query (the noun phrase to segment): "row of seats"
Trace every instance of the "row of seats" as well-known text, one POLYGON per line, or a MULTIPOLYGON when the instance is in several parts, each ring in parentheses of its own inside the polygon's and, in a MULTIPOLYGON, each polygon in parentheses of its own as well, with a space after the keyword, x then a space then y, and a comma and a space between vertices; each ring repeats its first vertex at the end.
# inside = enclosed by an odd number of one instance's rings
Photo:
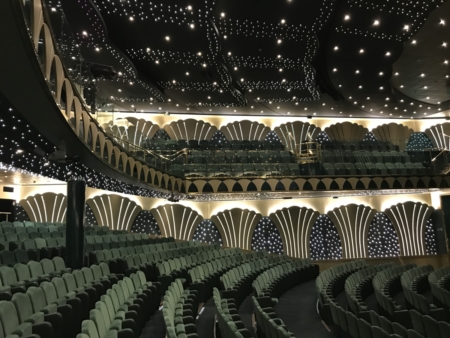
POLYGON ((336 175, 418 175, 431 174, 435 172, 434 167, 426 167, 421 163, 395 163, 397 164, 389 163, 339 163, 324 163, 323 166, 325 175, 329 175, 333 176, 336 175))
POLYGON ((256 330, 257 334, 267 338, 282 338, 293 337, 293 334, 289 332, 282 320, 278 318, 273 308, 276 303, 278 298, 285 292, 297 285, 317 277, 319 273, 319 267, 311 263, 310 259, 303 259, 299 260, 291 260, 282 263, 265 271, 258 276, 252 284, 253 292, 252 298, 256 322, 256 330))
POLYGON ((57 222, 39 222, 23 221, 25 222, 17 221, 12 222, 6 221, 1 221, 0 224, 0 228, 7 227, 55 227, 59 228, 60 227, 65 227, 65 223, 57 222))
POLYGON ((383 152, 377 151, 353 151, 347 150, 343 151, 339 150, 336 151, 324 150, 322 152, 322 162, 346 162, 355 163, 359 162, 366 163, 382 163, 389 162, 394 163, 423 162, 424 158, 423 156, 416 156, 416 152, 411 152, 411 155, 407 152, 387 151, 383 152))
POLYGON ((450 309, 450 267, 442 267, 431 272, 428 278, 432 294, 433 294, 434 300, 440 306, 445 308, 450 309))
POLYGON ((222 338, 239 338, 250 337, 251 335, 247 328, 245 326, 240 317, 238 313, 238 308, 235 303, 233 299, 222 298, 218 289, 214 287, 213 294, 213 298, 215 306, 217 310, 217 317, 218 325, 222 338))
POLYGON ((46 242, 48 239, 49 241, 61 239, 65 242, 65 233, 58 232, 54 232, 50 233, 46 232, 42 233, 33 232, 31 233, 21 233, 17 234, 13 233, 9 233, 4 235, 0 235, 0 250, 9 250, 13 251, 17 248, 23 247, 23 241, 34 241, 38 240, 38 242, 46 242))
POLYGON ((398 322, 406 326, 410 316, 404 308, 394 300, 395 295, 400 294, 403 290, 401 283, 401 275, 408 270, 416 267, 416 264, 407 264, 405 265, 397 266, 386 269, 376 274, 373 280, 374 291, 379 307, 379 313, 391 320, 398 322))
POLYGON ((182 281, 180 279, 176 279, 168 288, 165 294, 163 304, 163 308, 162 310, 168 338, 187 337, 193 338, 198 337, 195 325, 198 311, 198 305, 197 292, 194 290, 184 290, 182 281))
POLYGON ((329 302, 335 298, 336 292, 337 290, 344 289, 345 279, 353 273, 367 266, 366 260, 358 260, 344 263, 333 267, 326 270, 322 271, 316 279, 315 283, 316 289, 319 299, 320 304, 322 307, 329 302), (341 285, 336 285, 338 280, 341 282, 341 285), (338 286, 342 286, 341 288, 338 286))
POLYGON ((100 338, 107 337, 134 338, 139 337, 145 324, 153 313, 156 311, 159 304, 158 297, 155 293, 155 286, 150 282, 146 281, 145 277, 142 272, 137 272, 113 285, 111 289, 108 289, 105 295, 102 295, 100 301, 95 303, 95 308, 89 311, 89 318, 83 321, 81 327, 81 332, 76 338, 100 338))
POLYGON ((353 313, 357 315, 361 312, 370 310, 364 301, 374 292, 373 285, 373 279, 377 273, 381 271, 395 266, 395 263, 387 263, 378 265, 365 267, 358 271, 352 274, 346 279, 345 284, 345 292, 348 304, 353 313))
POLYGON ((281 142, 271 141, 260 141, 256 140, 252 141, 244 140, 243 141, 235 140, 230 141, 226 140, 188 140, 190 141, 182 140, 166 140, 158 139, 154 140, 148 139, 141 142, 141 147, 148 149, 159 151, 167 150, 174 151, 188 148, 192 149, 213 150, 218 149, 249 150, 283 150, 284 146, 281 142))
POLYGON ((53 226, 37 226, 39 227, 31 226, 27 227, 23 226, 5 226, 1 228, 0 229, 0 234, 4 234, 13 233, 17 234, 22 233, 41 233, 66 232, 66 227, 64 226, 57 226, 51 225, 53 226))
POLYGON ((322 148, 330 150, 357 150, 378 151, 399 151, 399 146, 395 145, 388 141, 367 140, 365 141, 335 141, 329 140, 331 141, 326 141, 322 142, 322 148))
POLYGON ((430 290, 430 285, 428 279, 430 273, 435 269, 430 265, 428 265, 411 269, 403 273, 401 277, 401 283, 408 308, 413 308, 425 315, 429 315, 438 320, 450 321, 450 313, 446 310, 442 308, 437 308, 435 304, 431 304, 423 294, 430 290))
POLYGON ((218 151, 214 152, 208 151, 192 151, 188 158, 188 163, 201 164, 215 163, 216 164, 230 164, 239 163, 243 164, 252 163, 291 163, 295 161, 293 154, 287 151, 253 151, 249 152, 243 151, 233 151, 218 151))
POLYGON ((188 175, 190 173, 200 173, 204 175, 218 175, 222 174, 235 175, 256 175, 260 176, 277 173, 289 176, 290 175, 300 175, 299 165, 296 163, 270 164, 259 163, 255 164, 218 164, 189 164, 181 165, 175 164, 170 166, 170 171, 175 173, 188 175))

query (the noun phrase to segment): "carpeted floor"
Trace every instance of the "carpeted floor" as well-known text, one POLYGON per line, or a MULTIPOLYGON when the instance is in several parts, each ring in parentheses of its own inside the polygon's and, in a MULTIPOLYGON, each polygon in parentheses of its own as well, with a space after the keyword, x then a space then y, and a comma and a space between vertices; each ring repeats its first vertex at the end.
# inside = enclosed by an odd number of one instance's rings
POLYGON ((239 309, 239 315, 246 328, 249 330, 251 337, 256 337, 254 329, 252 325, 253 304, 252 300, 251 295, 244 300, 239 309))
POLYGON ((141 334, 140 338, 165 338, 166 334, 165 325, 163 315, 161 310, 155 313, 146 324, 146 325, 142 331, 141 334))
POLYGON ((212 297, 204 304, 204 308, 202 312, 198 317, 196 323, 197 333, 199 338, 207 338, 214 337, 214 325, 215 315, 216 311, 213 298, 212 297))
POLYGON ((321 317, 317 312, 316 304, 317 302, 317 298, 315 286, 315 281, 312 280, 308 282, 301 284, 283 294, 279 299, 278 303, 275 307, 275 310, 279 318, 283 320, 288 329, 297 337, 308 338, 324 338, 328 337, 332 338, 333 334, 327 330, 321 321, 321 317))

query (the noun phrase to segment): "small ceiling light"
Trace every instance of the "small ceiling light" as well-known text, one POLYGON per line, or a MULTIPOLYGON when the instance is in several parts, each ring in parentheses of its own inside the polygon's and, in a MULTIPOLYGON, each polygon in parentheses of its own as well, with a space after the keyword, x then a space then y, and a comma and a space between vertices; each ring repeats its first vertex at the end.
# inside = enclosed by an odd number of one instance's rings
POLYGON ((334 67, 333 72, 337 72, 337 68, 335 68, 334 67))
POLYGON ((334 50, 338 50, 339 48, 340 47, 336 46, 335 45, 334 50))
POLYGON ((386 56, 390 56, 392 54, 389 52, 390 51, 386 52, 386 56))
POLYGON ((225 17, 225 13, 223 11, 221 14, 221 17, 225 17))
POLYGON ((189 76, 189 72, 186 72, 186 76, 189 76))
POLYGON ((285 24, 286 20, 285 22, 285 19, 282 19, 281 22, 281 24, 285 24))
POLYGON ((280 67, 279 72, 282 72, 284 70, 281 68, 280 67))
POLYGON ((96 47, 95 49, 98 53, 100 50, 100 48, 96 47))
POLYGON ((350 16, 349 15, 345 15, 344 18, 344 20, 348 21, 350 18, 350 16))
POLYGON ((280 59, 281 57, 281 55, 277 55, 277 58, 280 59))
POLYGON ((170 41, 170 36, 167 36, 166 35, 165 40, 170 41))
POLYGON ((398 76, 400 74, 397 72, 393 75, 398 76))
POLYGON ((52 7, 51 10, 52 12, 56 12, 58 10, 56 8, 52 7))
POLYGON ((418 42, 416 40, 412 40, 411 42, 412 44, 416 44, 418 42))
POLYGON ((445 42, 443 42, 442 45, 443 47, 447 47, 447 43, 445 42))
POLYGON ((445 25, 445 22, 442 18, 440 21, 440 25, 445 25))
POLYGON ((195 28, 195 25, 194 24, 190 24, 190 28, 193 29, 195 28))
POLYGON ((82 35, 87 36, 88 34, 85 30, 84 32, 83 30, 82 35))
POLYGON ((279 44, 281 44, 282 40, 280 39, 278 39, 277 42, 279 44))
POLYGON ((423 73, 419 76, 424 77, 425 77, 425 74, 423 73))
POLYGON ((409 25, 405 25, 403 29, 407 31, 409 30, 410 26, 409 25))
POLYGON ((373 24, 374 26, 378 26, 380 24, 379 20, 375 20, 373 24))
POLYGON ((359 53, 361 54, 364 53, 364 49, 360 49, 359 53))
POLYGON ((129 17, 130 22, 131 21, 134 21, 134 18, 133 17, 129 17))
POLYGON ((361 72, 358 70, 357 69, 355 73, 358 74, 361 72))
POLYGON ((192 6, 188 5, 190 6, 187 6, 188 11, 189 10, 192 10, 192 6))
POLYGON ((380 72, 379 75, 382 76, 385 74, 382 72, 380 72))

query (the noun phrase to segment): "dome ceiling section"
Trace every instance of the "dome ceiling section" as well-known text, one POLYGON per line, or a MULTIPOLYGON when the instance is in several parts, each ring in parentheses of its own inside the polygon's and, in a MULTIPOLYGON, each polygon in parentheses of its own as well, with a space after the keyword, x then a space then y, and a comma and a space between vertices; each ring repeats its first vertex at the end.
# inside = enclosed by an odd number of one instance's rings
POLYGON ((245 100, 242 94, 234 88, 228 71, 219 59, 220 51, 218 32, 210 20, 211 10, 211 4, 199 1, 179 1, 169 0, 162 3, 106 2, 95 1, 103 16, 109 30, 109 34, 116 43, 130 58, 143 75, 171 96, 173 100, 188 107, 221 105, 222 106, 236 106, 245 104, 245 100), (229 93, 229 97, 223 98, 215 104, 204 101, 209 97, 221 91, 229 93), (191 95, 183 95, 186 91, 191 95))
POLYGON ((317 31, 326 23, 334 6, 334 1, 318 1, 286 2, 282 4, 278 1, 265 1, 263 6, 259 1, 245 1, 231 0, 229 1, 219 1, 215 7, 213 20, 219 32, 222 56, 234 79, 244 91, 250 105, 255 103, 316 101, 320 99, 320 95, 315 86, 315 71, 310 64, 318 49, 317 31))
MULTIPOLYGON (((368 113, 381 115, 387 113, 397 116, 404 115, 404 109, 408 109, 406 101, 402 102, 397 98, 390 82, 390 78, 394 75, 392 65, 400 56, 403 50, 403 43, 421 28, 429 13, 438 5, 438 1, 399 1, 394 3, 388 0, 367 1, 361 0, 357 1, 343 1, 335 14, 329 38, 330 43, 326 47, 326 58, 328 75, 333 85, 347 100, 360 109, 368 113)), ((408 112, 408 117, 414 118, 413 111, 408 112)))
POLYGON ((450 93, 448 90, 450 79, 450 41, 448 38, 450 35, 450 2, 447 1, 431 13, 428 18, 422 29, 413 36, 409 41, 405 43, 403 52, 399 59, 394 63, 394 72, 399 74, 392 78, 392 84, 400 91, 408 96, 427 103, 435 105, 445 101, 450 100, 450 93))

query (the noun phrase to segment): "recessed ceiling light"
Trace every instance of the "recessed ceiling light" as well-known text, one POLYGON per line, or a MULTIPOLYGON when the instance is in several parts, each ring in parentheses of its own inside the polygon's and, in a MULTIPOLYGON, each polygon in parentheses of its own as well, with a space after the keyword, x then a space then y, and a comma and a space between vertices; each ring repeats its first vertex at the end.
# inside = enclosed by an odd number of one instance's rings
POLYGON ((339 48, 340 47, 336 46, 335 45, 334 50, 338 50, 339 48))
POLYGON ((440 22, 441 25, 445 25, 445 20, 441 19, 440 22))
POLYGON ((386 52, 386 54, 384 55, 389 56, 392 54, 389 52, 390 51, 386 52))
POLYGON ((416 44, 418 42, 416 40, 412 40, 411 42, 412 44, 416 44))
POLYGON ((374 26, 378 26, 380 24, 379 20, 375 20, 373 24, 374 26))
POLYGON ((350 19, 350 16, 349 15, 345 15, 344 17, 344 21, 345 19, 346 21, 350 19))
POLYGON ((192 6, 188 5, 190 6, 187 6, 188 11, 189 10, 192 10, 192 6))
POLYGON ((190 24, 190 28, 193 29, 195 28, 195 25, 194 24, 190 24))
POLYGON ((286 20, 285 22, 285 19, 282 19, 281 22, 281 24, 285 24, 286 20))
POLYGON ((223 11, 221 14, 221 17, 225 17, 225 13, 223 11))
POLYGON ((280 39, 278 39, 277 42, 279 44, 281 44, 282 40, 280 39))
POLYGON ((168 41, 171 39, 169 38, 171 37, 167 36, 164 38, 168 41))
POLYGON ((360 49, 359 53, 362 53, 360 54, 364 53, 364 49, 360 49))
POLYGON ((134 18, 133 17, 129 17, 130 22, 131 21, 134 21, 134 18))
POLYGON ((186 76, 189 76, 189 72, 186 72, 186 76))
POLYGON ((405 25, 403 29, 408 31, 410 27, 409 25, 405 25))

